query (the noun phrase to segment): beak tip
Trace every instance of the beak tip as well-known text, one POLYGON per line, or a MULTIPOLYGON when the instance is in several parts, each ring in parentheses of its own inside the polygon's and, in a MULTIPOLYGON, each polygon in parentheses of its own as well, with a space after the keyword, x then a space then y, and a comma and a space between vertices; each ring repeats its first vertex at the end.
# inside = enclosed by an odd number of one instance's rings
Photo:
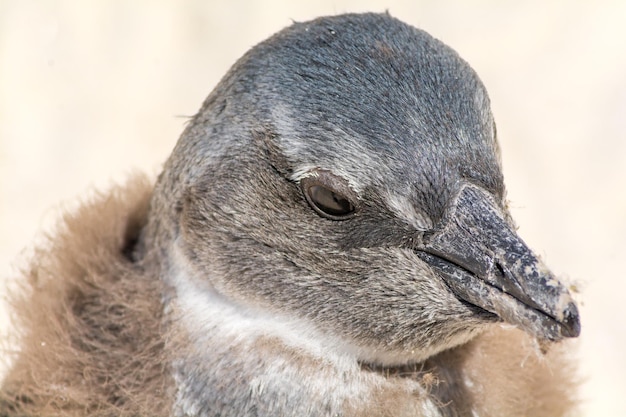
POLYGON ((581 330, 580 317, 577 306, 574 302, 570 302, 564 310, 563 317, 562 326, 563 336, 568 337, 578 337, 581 330))

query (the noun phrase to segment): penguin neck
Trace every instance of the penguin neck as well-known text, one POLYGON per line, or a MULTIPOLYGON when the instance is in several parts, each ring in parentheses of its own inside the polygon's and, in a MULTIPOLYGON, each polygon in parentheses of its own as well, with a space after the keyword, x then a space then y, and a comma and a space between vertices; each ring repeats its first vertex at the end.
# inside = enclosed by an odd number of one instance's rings
POLYGON ((173 353, 173 369, 176 388, 175 415, 208 416, 218 410, 220 415, 246 415, 253 403, 258 415, 277 415, 282 410, 289 410, 294 415, 318 415, 320 409, 334 410, 328 415, 378 415, 371 411, 380 408, 383 415, 389 412, 390 398, 402 399, 402 410, 407 410, 408 415, 441 416, 435 401, 428 396, 423 379, 427 374, 422 364, 416 364, 409 373, 407 368, 392 376, 388 371, 362 365, 355 354, 338 339, 322 332, 306 321, 244 305, 226 297, 214 288, 204 284, 175 247, 170 262, 169 282, 173 295, 166 303, 165 311, 169 318, 171 338, 170 348, 173 353))

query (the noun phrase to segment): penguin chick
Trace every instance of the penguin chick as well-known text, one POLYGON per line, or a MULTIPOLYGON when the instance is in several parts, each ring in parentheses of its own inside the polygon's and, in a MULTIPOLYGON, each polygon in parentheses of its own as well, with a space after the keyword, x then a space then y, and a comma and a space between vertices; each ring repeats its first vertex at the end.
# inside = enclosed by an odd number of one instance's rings
MULTIPOLYGON (((146 296, 159 292, 158 308, 139 316, 153 332, 144 337, 164 366, 138 375, 131 388, 123 386, 93 405, 65 403, 65 411, 82 409, 106 415, 114 404, 119 413, 184 416, 367 416, 566 415, 573 403, 573 384, 562 342, 543 357, 532 340, 557 342, 580 334, 578 307, 565 287, 518 236, 507 209, 495 129, 486 90, 473 70, 455 52, 436 39, 385 14, 349 14, 294 24, 253 48, 236 63, 211 94, 183 133, 152 192, 149 209, 133 223, 137 233, 124 232, 115 247, 128 254, 112 263, 129 262, 138 270, 123 275, 124 286, 150 287, 146 296), (157 383, 164 399, 153 410, 139 388, 144 378, 157 383)), ((21 392, 21 404, 38 404, 19 381, 9 374, 6 392, 21 392)), ((91 316, 81 322, 96 333, 110 317, 91 316)), ((109 292, 120 280, 112 279, 96 291, 109 292)), ((75 297, 67 314, 73 314, 82 297, 75 297)), ((106 361, 93 357, 96 369, 106 368, 106 361)), ((128 310, 122 300, 117 302, 121 312, 128 310)))

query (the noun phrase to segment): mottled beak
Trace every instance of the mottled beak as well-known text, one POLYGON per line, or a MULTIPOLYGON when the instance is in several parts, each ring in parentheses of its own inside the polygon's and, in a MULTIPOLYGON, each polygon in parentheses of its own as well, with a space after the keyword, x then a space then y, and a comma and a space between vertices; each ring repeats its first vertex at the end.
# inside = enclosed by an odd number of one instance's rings
POLYGON ((580 320, 577 306, 568 290, 545 266, 532 252, 513 229, 491 197, 485 191, 471 185, 462 188, 440 229, 427 236, 423 247, 418 248, 418 255, 432 267, 443 279, 457 298, 481 308, 498 316, 504 321, 515 325, 539 338, 557 341, 567 337, 577 337, 580 332, 580 320))

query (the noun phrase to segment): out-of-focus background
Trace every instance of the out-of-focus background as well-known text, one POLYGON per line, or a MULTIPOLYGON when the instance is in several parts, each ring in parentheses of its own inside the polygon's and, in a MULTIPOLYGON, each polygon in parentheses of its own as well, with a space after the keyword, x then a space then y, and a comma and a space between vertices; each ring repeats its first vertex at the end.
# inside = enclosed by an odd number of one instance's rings
MULTIPOLYGON (((580 344, 581 374, 587 379, 582 391, 584 416, 626 416, 626 275, 623 270, 626 259, 626 2, 599 0, 593 2, 547 1, 503 2, 496 0, 450 1, 446 0, 319 0, 308 3, 277 0, 258 2, 234 0, 172 2, 166 1, 58 1, 0 0, 0 280, 15 276, 40 230, 49 230, 62 209, 75 206, 77 197, 88 195, 90 189, 121 181, 135 168, 156 174, 180 134, 187 116, 191 116, 232 63, 251 46, 294 21, 351 11, 384 11, 425 30, 452 46, 476 69, 489 90, 503 152, 503 164, 514 216, 520 225, 520 233, 557 273, 578 282, 582 292, 583 329, 580 344)), ((3 313, 0 328, 5 331, 11 324, 3 313)))

